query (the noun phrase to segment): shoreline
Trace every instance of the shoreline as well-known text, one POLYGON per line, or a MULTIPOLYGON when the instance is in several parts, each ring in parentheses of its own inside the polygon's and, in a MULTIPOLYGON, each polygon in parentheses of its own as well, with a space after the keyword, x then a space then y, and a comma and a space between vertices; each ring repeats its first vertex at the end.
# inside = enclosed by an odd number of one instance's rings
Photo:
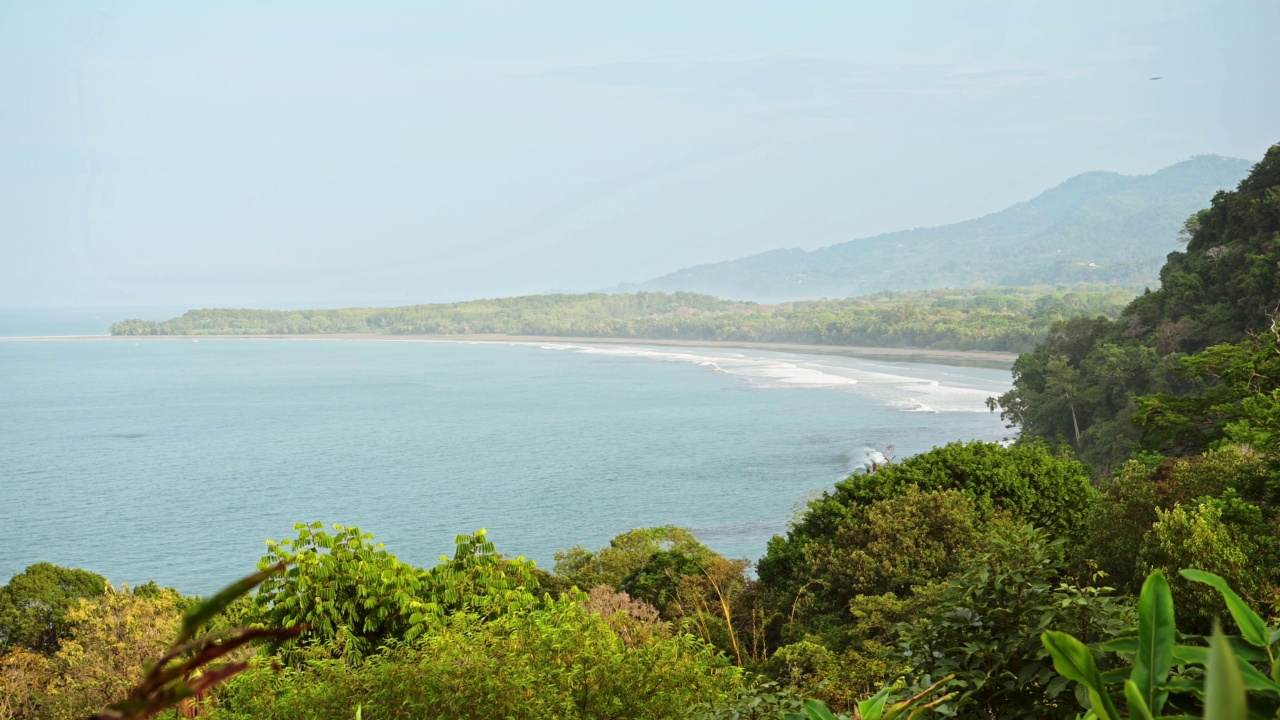
POLYGON ((457 334, 399 335, 367 333, 363 334, 256 334, 230 335, 89 335, 2 337, 1 342, 82 341, 243 340, 325 340, 401 342, 454 342, 613 344, 670 347, 699 347, 748 349, 815 354, 828 354, 944 364, 994 367, 1004 369, 1010 367, 1019 354, 1000 351, 980 351, 791 343, 784 342, 726 341, 701 340, 490 334, 457 334))

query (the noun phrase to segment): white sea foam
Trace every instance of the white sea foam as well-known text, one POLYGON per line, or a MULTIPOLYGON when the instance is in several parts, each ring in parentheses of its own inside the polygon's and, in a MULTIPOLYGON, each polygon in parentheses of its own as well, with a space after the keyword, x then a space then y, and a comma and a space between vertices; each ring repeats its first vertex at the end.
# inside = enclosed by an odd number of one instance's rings
POLYGON ((813 362, 773 357, 750 357, 735 353, 724 353, 681 351, 670 351, 630 346, 601 346, 545 343, 538 346, 550 350, 568 350, 591 355, 640 358, 661 361, 688 363, 711 368, 716 371, 743 377, 759 384, 802 386, 845 386, 857 384, 858 380, 842 372, 840 368, 826 367, 813 362))
POLYGON ((907 398, 900 401, 894 401, 891 405, 908 412, 913 412, 938 413, 939 411, 920 401, 915 398, 907 398))
POLYGON ((563 343, 537 343, 537 347, 547 350, 576 352, 583 354, 691 364, 740 378, 759 387, 793 387, 832 388, 855 392, 906 412, 986 412, 985 399, 1007 389, 1007 383, 978 380, 960 373, 939 372, 936 366, 913 366, 847 358, 821 358, 809 356, 762 352, 751 355, 691 348, 671 349, 622 345, 590 345, 563 343))

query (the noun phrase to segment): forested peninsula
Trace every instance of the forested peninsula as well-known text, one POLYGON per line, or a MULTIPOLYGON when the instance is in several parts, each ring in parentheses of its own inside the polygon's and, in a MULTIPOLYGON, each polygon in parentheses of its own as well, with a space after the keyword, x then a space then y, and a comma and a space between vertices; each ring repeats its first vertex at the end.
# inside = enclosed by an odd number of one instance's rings
POLYGON ((442 335, 483 334, 671 340, 800 343, 806 344, 1019 352, 1032 350, 1056 322, 1075 317, 1115 317, 1136 291, 1106 286, 975 288, 918 292, 885 292, 863 297, 769 305, 733 301, 692 293, 662 293, 547 295, 405 307, 291 311, 214 309, 193 311, 164 322, 128 320, 111 325, 112 335, 277 335, 344 334, 442 335))
MULTIPOLYGON (((431 567, 412 566, 359 528, 300 522, 291 537, 268 541, 257 572, 210 598, 192 598, 155 584, 119 588, 88 571, 35 564, 0 588, 0 717, 25 720, 180 718, 309 720, 450 718, 744 720, 924 719, 1143 720, 1185 718, 1272 720, 1280 716, 1280 144, 1241 183, 1188 220, 1185 251, 1172 254, 1161 271, 1162 287, 1133 299, 1115 318, 1084 316, 1054 322, 1045 340, 1016 361, 1013 389, 993 403, 1019 432, 1014 443, 952 442, 908 458, 889 457, 812 497, 756 563, 722 556, 679 527, 636 528, 598 548, 566 547, 549 569, 501 552, 483 529, 458 534, 453 553, 431 567)), ((278 315, 248 314, 242 332, 278 315)), ((734 305, 693 295, 709 311, 734 305)), ((659 296, 589 296, 647 303, 659 296)), ((502 538, 503 548, 519 549, 520 538, 502 538)), ((344 311, 367 320, 381 311, 344 311)))

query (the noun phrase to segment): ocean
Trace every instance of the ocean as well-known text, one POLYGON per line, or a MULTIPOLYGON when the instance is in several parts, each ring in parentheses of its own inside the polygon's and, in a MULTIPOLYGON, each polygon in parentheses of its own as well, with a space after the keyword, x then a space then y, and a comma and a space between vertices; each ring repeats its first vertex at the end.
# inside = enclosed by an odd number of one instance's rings
MULTIPOLYGON (((953 440, 1000 440, 1010 433, 983 400, 1010 387, 1008 370, 853 357, 715 348, 561 343, 434 342, 387 340, 254 339, 72 340, 0 342, 0 581, 40 560, 93 570, 118 583, 156 582, 190 593, 207 593, 253 570, 268 538, 291 537, 295 522, 356 524, 405 561, 425 566, 452 552, 453 536, 485 527, 500 551, 531 558, 551 570, 555 552, 579 544, 594 550, 629 528, 668 524, 686 527, 721 554, 755 560, 807 499, 885 452, 901 458, 953 440)), ((92 334, 48 331, 48 326, 10 313, 0 335, 92 334)), ((58 327, 92 331, 87 320, 58 327)))

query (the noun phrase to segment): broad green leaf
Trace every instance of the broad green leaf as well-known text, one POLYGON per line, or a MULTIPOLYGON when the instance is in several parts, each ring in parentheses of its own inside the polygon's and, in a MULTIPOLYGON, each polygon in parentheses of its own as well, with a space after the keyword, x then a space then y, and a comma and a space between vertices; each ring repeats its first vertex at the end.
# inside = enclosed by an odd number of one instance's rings
POLYGON ((1185 569, 1179 572, 1185 579, 1209 585, 1218 590, 1223 597, 1229 611, 1245 639, 1253 645, 1264 647, 1268 645, 1268 629, 1262 618, 1247 605, 1229 586, 1223 578, 1212 573, 1194 569, 1185 569))
MULTIPOLYGON (((1239 636, 1227 635, 1227 641, 1238 658, 1252 662, 1270 662, 1270 656, 1265 648, 1252 645, 1239 636)), ((1203 641, 1204 645, 1200 647, 1207 648, 1210 640, 1209 636, 1184 635, 1179 638, 1185 642, 1197 640, 1203 641)))
POLYGON ((1248 720, 1247 703, 1245 686, 1239 664, 1216 621, 1209 651, 1209 659, 1205 681, 1204 720, 1248 720))
POLYGON ((1137 654, 1139 646, 1139 639, 1136 637, 1121 637, 1105 642, 1100 646, 1103 651, 1133 655, 1137 654))
POLYGON ((246 577, 230 585, 207 600, 203 601, 184 616, 181 631, 174 645, 180 645, 189 641, 200 627, 227 608, 233 602, 253 589, 269 576, 282 570, 283 566, 277 565, 246 577))
POLYGON ((1055 668, 1061 675, 1077 682, 1086 689, 1092 708, 1101 720, 1119 720, 1120 716, 1109 696, 1101 680, 1100 674, 1091 653, 1085 645, 1068 634, 1054 631, 1047 631, 1042 634, 1042 642, 1053 659, 1055 668))
POLYGON ((803 706, 806 714, 810 720, 836 720, 836 718, 822 701, 813 699, 804 701, 803 706))
POLYGON ((1270 656, 1266 648, 1253 645, 1238 636, 1227 635, 1227 639, 1237 657, 1246 660, 1253 662, 1270 662, 1270 656))
MULTIPOLYGON (((1248 690, 1261 693, 1267 693, 1280 699, 1280 684, 1264 675, 1244 659, 1233 653, 1239 667, 1246 686, 1248 690)), ((1194 646, 1176 645, 1174 650, 1175 661, 1181 664, 1195 664, 1207 666, 1210 660, 1210 648, 1194 646)))
POLYGON ((859 713, 863 720, 880 720, 882 713, 890 691, 888 687, 884 687, 874 696, 858 703, 859 713))
POLYGON ((1151 711, 1148 707, 1142 691, 1136 683, 1132 680, 1127 680, 1124 685, 1130 720, 1154 720, 1151 711))
POLYGON ((1175 631, 1173 599, 1166 579, 1161 571, 1157 570, 1148 576, 1142 588, 1138 604, 1139 619, 1138 628, 1138 646, 1130 678, 1144 701, 1144 708, 1148 715, 1160 715, 1169 693, 1158 689, 1167 681, 1173 660, 1173 646, 1175 642, 1175 631))
POLYGON ((1113 685, 1122 685, 1126 680, 1130 679, 1131 672, 1131 668, 1127 667, 1119 667, 1100 672, 1100 677, 1104 685, 1108 686, 1113 685))

